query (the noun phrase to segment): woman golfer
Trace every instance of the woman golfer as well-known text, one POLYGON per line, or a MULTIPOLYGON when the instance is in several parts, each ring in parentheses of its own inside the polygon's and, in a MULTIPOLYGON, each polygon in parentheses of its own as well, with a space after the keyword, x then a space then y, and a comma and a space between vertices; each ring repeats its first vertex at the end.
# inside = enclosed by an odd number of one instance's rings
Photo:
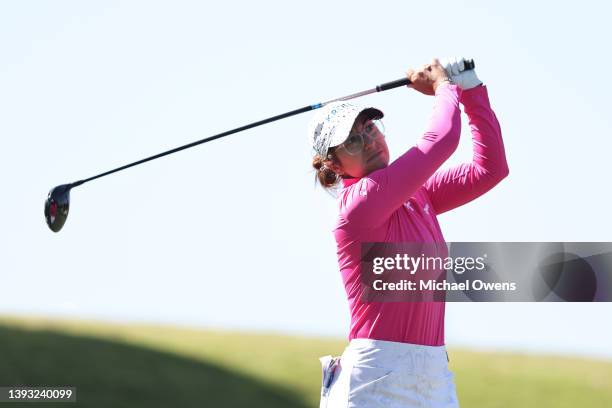
POLYGON ((386 407, 458 407, 453 375, 449 370, 444 338, 444 302, 367 302, 360 298, 364 289, 360 282, 360 244, 378 242, 445 242, 437 219, 438 215, 467 203, 488 191, 509 174, 499 124, 489 104, 487 91, 473 70, 464 70, 464 59, 449 59, 442 63, 435 59, 432 63, 407 73, 412 88, 426 95, 434 95, 433 113, 425 131, 417 143, 391 164, 381 122, 383 114, 380 110, 341 102, 325 106, 312 121, 310 132, 311 141, 316 154, 313 160, 319 182, 327 188, 340 184, 338 219, 334 229, 340 271, 347 293, 351 317, 349 343, 341 358, 321 358, 324 373, 321 407, 386 407), (460 103, 468 117, 473 141, 473 161, 445 170, 438 170, 457 148, 461 131, 460 103))

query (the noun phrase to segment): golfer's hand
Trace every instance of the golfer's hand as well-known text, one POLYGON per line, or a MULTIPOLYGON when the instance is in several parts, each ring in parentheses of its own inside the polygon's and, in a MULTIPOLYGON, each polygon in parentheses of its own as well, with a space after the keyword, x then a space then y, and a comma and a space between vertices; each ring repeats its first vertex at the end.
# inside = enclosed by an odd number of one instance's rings
POLYGON ((455 83, 463 90, 471 89, 482 84, 482 81, 478 78, 474 69, 470 70, 465 70, 465 59, 457 57, 447 57, 440 60, 441 65, 442 65, 450 78, 455 83))
POLYGON ((437 88, 442 82, 447 81, 449 78, 444 68, 437 59, 433 59, 431 63, 424 65, 417 70, 411 69, 407 70, 407 77, 411 82, 410 86, 419 92, 428 95, 434 95, 437 88))

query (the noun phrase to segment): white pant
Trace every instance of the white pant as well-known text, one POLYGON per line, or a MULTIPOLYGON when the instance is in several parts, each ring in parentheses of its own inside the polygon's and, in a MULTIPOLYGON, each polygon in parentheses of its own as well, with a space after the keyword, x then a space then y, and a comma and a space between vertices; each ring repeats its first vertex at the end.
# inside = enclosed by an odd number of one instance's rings
POLYGON ((425 407, 430 408, 459 408, 452 374, 449 370, 446 350, 444 346, 428 346, 368 339, 353 339, 340 358, 322 357, 321 362, 323 366, 323 381, 320 408, 374 408, 378 407, 395 408, 425 407))

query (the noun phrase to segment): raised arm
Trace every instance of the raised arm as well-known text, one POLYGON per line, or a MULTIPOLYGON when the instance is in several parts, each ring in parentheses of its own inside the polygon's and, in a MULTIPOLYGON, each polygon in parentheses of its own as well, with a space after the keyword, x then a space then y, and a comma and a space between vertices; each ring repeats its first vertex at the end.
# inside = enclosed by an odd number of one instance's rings
POLYGON ((438 171, 424 184, 432 202, 435 212, 439 214, 460 206, 475 199, 491 189, 509 174, 499 122, 490 106, 486 86, 481 85, 462 92, 460 100, 468 117, 473 143, 473 158, 471 163, 464 163, 452 168, 438 171))
POLYGON ((371 228, 379 225, 383 222, 418 190, 450 156, 457 149, 461 128, 459 102, 460 91, 456 85, 445 82, 436 87, 433 112, 426 131, 415 146, 407 151, 387 167, 373 172, 343 191, 341 207, 341 216, 355 226, 371 228))

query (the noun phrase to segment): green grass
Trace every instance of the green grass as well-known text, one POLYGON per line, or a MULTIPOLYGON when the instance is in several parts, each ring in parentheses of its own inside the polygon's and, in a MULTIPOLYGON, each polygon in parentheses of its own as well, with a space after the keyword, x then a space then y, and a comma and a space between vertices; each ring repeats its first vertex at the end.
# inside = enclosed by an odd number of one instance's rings
MULTIPOLYGON (((0 317, 0 385, 72 385, 77 387, 78 404, 44 404, 44 406, 86 407, 318 407, 320 376, 319 355, 340 354, 346 345, 344 341, 312 338, 146 325, 125 325, 89 322, 0 317)), ((480 353, 450 348, 451 369, 455 372, 459 398, 463 407, 612 407, 612 362, 560 357, 493 353, 480 353)), ((25 403, 4 405, 24 407, 25 403)))

